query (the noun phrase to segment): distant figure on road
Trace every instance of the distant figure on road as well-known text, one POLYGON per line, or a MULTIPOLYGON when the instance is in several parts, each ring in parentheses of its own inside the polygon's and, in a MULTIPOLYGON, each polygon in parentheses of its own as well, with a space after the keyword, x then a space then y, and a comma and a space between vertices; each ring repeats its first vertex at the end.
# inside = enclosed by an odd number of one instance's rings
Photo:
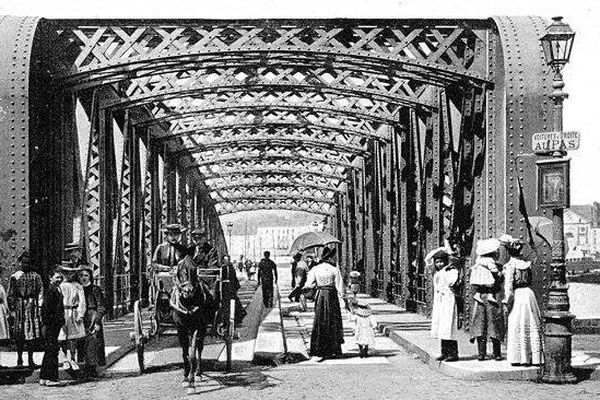
POLYGON ((293 255, 293 260, 291 264, 291 286, 293 289, 296 285, 296 268, 298 263, 301 259, 301 253, 297 253, 293 255))
POLYGON ((294 272, 295 274, 295 285, 292 291, 288 297, 290 301, 300 302, 300 296, 305 285, 307 278, 308 271, 309 271, 307 263, 301 259, 301 255, 302 254, 298 253, 299 256, 297 262, 294 272))
POLYGON ((274 305, 272 303, 273 297, 273 286, 275 282, 276 284, 278 279, 277 272, 277 267, 275 263, 270 259, 270 252, 265 250, 264 254, 264 258, 259 262, 258 267, 258 283, 262 285, 263 303, 265 307, 270 308, 274 305))
POLYGON ((342 354, 341 344, 344 343, 342 319, 340 304, 340 299, 344 294, 344 284, 340 270, 335 265, 335 258, 336 250, 331 248, 326 247, 323 251, 321 258, 321 262, 308 272, 306 287, 316 287, 317 291, 315 298, 315 314, 313 327, 311 335, 311 343, 310 350, 311 356, 322 357, 322 359, 338 357, 342 354))

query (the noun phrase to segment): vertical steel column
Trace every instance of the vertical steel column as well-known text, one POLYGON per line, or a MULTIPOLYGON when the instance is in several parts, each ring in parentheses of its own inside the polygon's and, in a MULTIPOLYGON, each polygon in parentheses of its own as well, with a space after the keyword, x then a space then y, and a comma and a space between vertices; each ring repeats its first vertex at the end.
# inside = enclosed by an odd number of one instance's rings
MULTIPOLYGON (((129 278, 130 284, 129 303, 129 307, 133 306, 133 299, 139 298, 142 268, 143 254, 143 225, 144 203, 142 195, 142 185, 140 159, 140 138, 136 127, 130 127, 131 158, 130 169, 131 173, 130 204, 131 221, 130 238, 130 259, 129 278)), ((130 125, 128 112, 126 115, 125 125, 130 125)))
POLYGON ((155 192, 158 188, 156 184, 157 177, 154 176, 158 162, 157 155, 152 143, 150 134, 150 130, 146 128, 142 135, 145 137, 146 149, 146 164, 144 170, 143 212, 142 219, 143 223, 141 237, 142 237, 140 253, 140 270, 141 288, 138 299, 147 299, 148 291, 147 268, 152 259, 154 247, 157 242, 154 235, 158 233, 155 229, 155 221, 157 223, 155 202, 154 200, 155 192))
POLYGON ((75 215, 80 208, 79 191, 80 178, 81 173, 76 152, 78 152, 79 146, 77 139, 77 131, 75 111, 76 98, 74 92, 64 92, 59 105, 61 121, 61 125, 58 151, 60 151, 61 166, 60 168, 61 178, 60 193, 61 231, 59 243, 59 253, 61 256, 65 243, 73 241, 73 223, 75 215))
MULTIPOLYGON (((178 185, 177 186, 178 190, 177 197, 177 217, 178 221, 183 227, 188 228, 188 217, 187 196, 188 198, 187 189, 187 170, 184 168, 177 168, 178 185)), ((189 234, 189 229, 182 236, 182 243, 186 245, 188 241, 187 238, 189 234)))
POLYGON ((405 302, 407 310, 416 311, 416 296, 415 267, 418 237, 416 228, 417 218, 416 207, 417 193, 417 184, 415 156, 414 133, 418 127, 413 126, 416 121, 414 109, 402 108, 399 113, 399 122, 396 135, 400 137, 400 202, 400 251, 401 279, 403 283, 402 296, 405 302))
POLYGON ((177 171, 175 161, 167 152, 165 146, 165 151, 163 160, 164 162, 164 170, 163 179, 164 193, 165 197, 163 201, 166 207, 166 223, 177 223, 177 200, 176 202, 177 194, 176 188, 177 186, 177 171))

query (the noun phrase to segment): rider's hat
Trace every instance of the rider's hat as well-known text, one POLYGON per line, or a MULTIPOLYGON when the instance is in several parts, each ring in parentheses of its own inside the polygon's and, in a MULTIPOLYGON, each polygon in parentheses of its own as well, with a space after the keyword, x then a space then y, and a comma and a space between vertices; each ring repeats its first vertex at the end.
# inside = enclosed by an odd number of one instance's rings
POLYGON ((203 228, 197 228, 193 230, 192 229, 191 235, 194 236, 206 236, 206 230, 203 228))
POLYGON ((180 234, 188 230, 181 225, 177 223, 172 223, 174 224, 169 224, 164 227, 162 231, 166 231, 168 233, 176 233, 180 234))

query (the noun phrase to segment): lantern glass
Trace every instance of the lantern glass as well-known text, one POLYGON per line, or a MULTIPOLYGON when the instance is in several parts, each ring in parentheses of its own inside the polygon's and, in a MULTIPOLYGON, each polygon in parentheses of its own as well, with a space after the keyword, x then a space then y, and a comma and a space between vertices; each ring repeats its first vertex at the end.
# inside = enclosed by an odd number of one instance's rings
POLYGON ((562 17, 555 17, 552 24, 548 26, 546 33, 541 39, 545 55, 548 63, 553 65, 562 66, 569 61, 575 34, 571 29, 570 26, 562 22, 562 17))

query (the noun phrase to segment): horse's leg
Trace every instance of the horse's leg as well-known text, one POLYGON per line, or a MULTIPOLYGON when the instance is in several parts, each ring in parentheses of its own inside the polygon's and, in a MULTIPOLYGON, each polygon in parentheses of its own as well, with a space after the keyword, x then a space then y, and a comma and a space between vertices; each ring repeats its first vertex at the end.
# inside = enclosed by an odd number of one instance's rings
POLYGON ((177 330, 177 334, 180 347, 181 346, 184 371, 184 378, 182 382, 183 386, 188 387, 187 382, 189 382, 188 376, 190 369, 189 357, 188 354, 190 345, 189 340, 188 329, 185 328, 182 323, 176 323, 177 330))
POLYGON ((197 345, 198 330, 194 330, 192 337, 191 345, 189 351, 189 358, 190 368, 188 376, 189 387, 188 391, 194 389, 195 381, 195 375, 197 367, 198 362, 197 361, 196 353, 197 345))
POLYGON ((198 333, 196 342, 197 350, 197 367, 196 376, 201 377, 203 371, 202 368, 202 355, 204 343, 204 341, 206 334, 206 326, 202 325, 197 332, 198 333))

